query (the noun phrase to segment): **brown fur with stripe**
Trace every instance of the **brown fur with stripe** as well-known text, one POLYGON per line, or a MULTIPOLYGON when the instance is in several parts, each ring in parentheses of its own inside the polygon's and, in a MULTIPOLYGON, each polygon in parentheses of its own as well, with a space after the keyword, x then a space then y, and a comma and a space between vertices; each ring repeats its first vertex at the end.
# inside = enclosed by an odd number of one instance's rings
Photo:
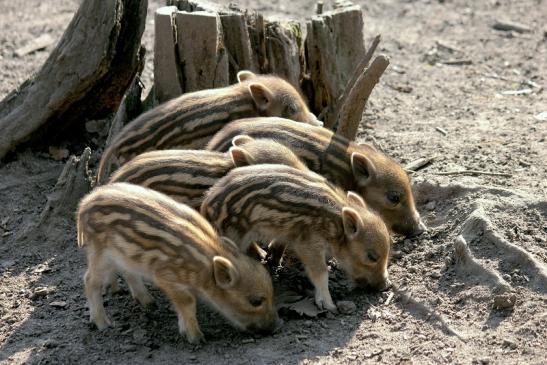
POLYGON ((260 139, 256 140, 245 136, 237 136, 233 139, 238 143, 226 153, 198 150, 167 150, 150 152, 139 155, 124 165, 114 173, 110 182, 127 182, 149 188, 165 194, 179 202, 197 209, 201 205, 205 191, 233 168, 256 164, 281 164, 300 169, 307 169, 306 165, 287 147, 271 140, 260 139))
POLYGON ((416 207, 409 177, 402 167, 397 162, 369 145, 357 144, 324 128, 308 126, 304 127, 289 120, 278 118, 250 118, 232 122, 221 130, 208 144, 207 150, 224 151, 230 147, 233 136, 243 134, 256 138, 271 138, 287 146, 306 163, 309 169, 323 175, 345 190, 354 190, 362 196, 369 207, 379 212, 388 226, 393 232, 409 236, 421 234, 426 228, 422 222, 416 207))
POLYGON ((271 332, 280 324, 273 302, 273 289, 270 275, 261 264, 240 253, 234 243, 228 240, 221 240, 211 225, 193 209, 152 190, 126 183, 116 183, 97 188, 81 201, 77 215, 78 245, 87 249, 88 269, 84 277, 86 295, 90 305, 90 319, 100 330, 111 324, 104 310, 102 298, 102 287, 112 281, 116 273, 121 274, 127 282, 134 297, 145 306, 153 300, 143 283, 143 278, 151 280, 167 295, 174 305, 179 319, 179 328, 193 344, 203 339, 196 317, 196 297, 201 297, 211 304, 238 328, 255 332, 271 332))
POLYGON ((98 169, 97 180, 99 184, 104 182, 110 164, 115 160, 120 166, 139 154, 153 150, 176 149, 201 149, 215 133, 232 120, 256 116, 278 116, 313 125, 322 125, 309 110, 300 92, 281 78, 269 75, 256 75, 249 71, 238 72, 239 83, 223 88, 199 91, 186 94, 166 102, 143 114, 123 128, 104 152, 98 169))
POLYGON ((200 212, 223 234, 237 241, 241 250, 246 251, 254 240, 277 240, 287 244, 302 262, 310 279, 316 290, 315 300, 319 307, 334 311, 336 307, 331 298, 328 287, 327 256, 334 256, 351 279, 359 285, 382 289, 389 285, 387 267, 390 248, 389 232, 380 217, 368 209, 362 199, 355 193, 345 193, 318 174, 280 165, 255 165, 235 169, 215 184, 207 193, 200 212))

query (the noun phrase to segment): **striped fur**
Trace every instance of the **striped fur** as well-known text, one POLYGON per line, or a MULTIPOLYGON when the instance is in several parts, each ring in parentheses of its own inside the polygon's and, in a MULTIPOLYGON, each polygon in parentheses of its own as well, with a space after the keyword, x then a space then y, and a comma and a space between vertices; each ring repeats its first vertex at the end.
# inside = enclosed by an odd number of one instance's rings
POLYGON ((281 78, 264 75, 255 75, 248 71, 243 71, 238 74, 240 83, 223 88, 188 93, 167 102, 143 114, 123 128, 103 154, 98 171, 97 180, 100 185, 105 180, 109 165, 115 160, 120 166, 139 154, 149 151, 178 148, 193 149, 203 148, 209 139, 228 122, 236 119, 257 116, 278 116, 314 125, 321 125, 314 115, 310 113, 302 96, 295 88, 281 78))
POLYGON ((255 140, 248 137, 237 136, 238 146, 232 147, 228 153, 224 153, 200 150, 167 150, 150 152, 139 155, 124 165, 114 173, 110 182, 127 182, 139 185, 164 193, 179 202, 187 204, 192 207, 199 208, 203 199, 203 194, 219 179, 224 176, 234 167, 255 164, 274 163, 286 165, 301 169, 307 169, 305 165, 285 146, 274 141, 261 139, 255 140))
POLYGON ((256 165, 234 169, 215 184, 207 193, 200 212, 223 234, 237 241, 243 251, 247 250, 253 240, 277 240, 289 245, 303 263, 310 279, 315 286, 317 306, 335 310, 328 288, 327 255, 334 255, 350 277, 359 284, 381 289, 388 285, 387 265, 390 246, 389 233, 381 218, 369 210, 361 198, 355 192, 346 194, 316 173, 280 165, 256 165))
POLYGON ((178 314, 180 331, 193 343, 201 341, 203 337, 198 325, 195 312, 196 296, 203 297, 235 325, 242 329, 261 332, 271 331, 278 325, 278 318, 273 303, 273 290, 270 276, 261 264, 240 253, 233 242, 221 240, 210 224, 194 210, 152 190, 125 183, 115 183, 95 189, 81 201, 77 215, 78 245, 87 249, 88 269, 84 277, 86 295, 90 306, 90 319, 101 329, 111 325, 102 303, 102 287, 114 278, 116 273, 121 274, 127 282, 134 297, 144 306, 153 300, 143 283, 143 278, 153 281, 172 301, 178 314))
POLYGON ((308 126, 304 128, 297 123, 281 118, 250 118, 232 122, 221 130, 208 144, 207 149, 217 151, 224 151, 229 148, 233 137, 240 134, 248 135, 254 138, 270 138, 288 146, 299 157, 304 161, 311 170, 323 175, 345 190, 355 190, 362 196, 370 207, 379 212, 388 226, 393 232, 410 236, 422 233, 426 229, 416 208, 409 178, 403 168, 392 159, 368 145, 357 144, 324 128, 308 126))

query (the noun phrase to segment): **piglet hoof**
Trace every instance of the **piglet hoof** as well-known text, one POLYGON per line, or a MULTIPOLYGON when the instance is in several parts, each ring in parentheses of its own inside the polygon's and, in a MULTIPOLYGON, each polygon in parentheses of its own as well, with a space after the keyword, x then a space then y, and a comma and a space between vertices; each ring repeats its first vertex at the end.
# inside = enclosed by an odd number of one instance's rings
POLYGON ((116 294, 120 293, 121 289, 118 282, 117 278, 114 278, 110 283, 110 290, 112 294, 116 294))
POLYGON ((151 309, 149 308, 153 307, 154 301, 153 297, 147 292, 143 292, 145 293, 139 293, 139 295, 135 296, 135 298, 140 305, 144 308, 147 309, 151 309))
POLYGON ((322 310, 326 310, 334 314, 338 314, 338 310, 335 304, 330 300, 318 297, 316 297, 315 302, 318 308, 322 310))
POLYGON ((112 323, 108 317, 105 316, 101 318, 90 318, 90 322, 94 323, 98 330, 101 331, 105 330, 106 328, 114 326, 112 324, 112 323))
POLYGON ((186 333, 186 337, 189 343, 194 345, 198 345, 204 343, 205 343, 205 338, 202 332, 198 329, 195 334, 191 334, 188 332, 186 333))

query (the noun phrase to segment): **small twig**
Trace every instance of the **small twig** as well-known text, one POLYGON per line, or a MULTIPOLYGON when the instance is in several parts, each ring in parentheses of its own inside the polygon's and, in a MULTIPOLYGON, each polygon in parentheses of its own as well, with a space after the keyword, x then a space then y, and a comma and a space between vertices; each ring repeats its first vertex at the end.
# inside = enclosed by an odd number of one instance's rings
POLYGON ((444 135, 445 136, 449 133, 444 129, 440 127, 435 127, 436 131, 437 131, 444 135))
POLYGON ((531 32, 531 28, 523 24, 509 21, 503 21, 497 20, 492 26, 493 29, 503 31, 514 31, 520 33, 527 33, 531 32))
POLYGON ((436 158, 436 156, 429 156, 431 157, 420 158, 411 162, 405 166, 405 170, 409 171, 410 172, 416 172, 426 167, 432 163, 436 158))
POLYGON ((514 90, 510 90, 502 91, 501 94, 504 95, 512 95, 510 96, 517 95, 524 95, 533 93, 533 89, 529 88, 525 88, 527 89, 514 90))
POLYGON ((446 65, 452 65, 456 66, 463 65, 468 65, 472 64, 472 60, 468 59, 457 59, 453 60, 444 60, 438 61, 438 63, 446 65))
POLYGON ((388 306, 391 302, 394 296, 394 292, 391 292, 388 296, 385 302, 385 306, 388 306))
POLYGON ((510 177, 514 176, 512 174, 504 173, 490 172, 486 171, 474 170, 460 170, 460 171, 438 172, 433 174, 438 175, 446 175, 444 176, 453 175, 486 175, 495 176, 506 177, 510 177))

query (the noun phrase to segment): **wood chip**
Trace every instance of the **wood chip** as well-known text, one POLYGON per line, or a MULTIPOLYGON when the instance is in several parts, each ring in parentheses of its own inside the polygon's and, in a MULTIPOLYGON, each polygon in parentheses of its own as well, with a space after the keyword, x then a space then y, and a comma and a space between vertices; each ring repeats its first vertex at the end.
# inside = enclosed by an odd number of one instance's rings
POLYGON ((30 43, 18 49, 14 52, 15 56, 20 57, 45 48, 53 43, 54 39, 48 34, 44 34, 30 41, 30 43))
POLYGON ((498 20, 492 26, 493 29, 503 31, 514 31, 520 33, 527 33, 531 32, 531 28, 523 24, 515 22, 498 20))
POLYGON ((405 170, 412 172, 415 172, 420 170, 424 168, 433 162, 436 158, 436 156, 429 156, 431 157, 420 158, 415 160, 411 162, 405 166, 405 170))
POLYGON ((435 129, 439 132, 445 136, 449 133, 444 129, 440 127, 436 127, 435 129))
POLYGON ((391 302, 394 296, 394 294, 392 291, 388 296, 384 304, 386 305, 384 306, 388 306, 391 302))
POLYGON ((504 95, 520 95, 531 94, 533 91, 533 89, 529 88, 525 88, 527 89, 514 90, 510 90, 502 91, 501 94, 504 95))

